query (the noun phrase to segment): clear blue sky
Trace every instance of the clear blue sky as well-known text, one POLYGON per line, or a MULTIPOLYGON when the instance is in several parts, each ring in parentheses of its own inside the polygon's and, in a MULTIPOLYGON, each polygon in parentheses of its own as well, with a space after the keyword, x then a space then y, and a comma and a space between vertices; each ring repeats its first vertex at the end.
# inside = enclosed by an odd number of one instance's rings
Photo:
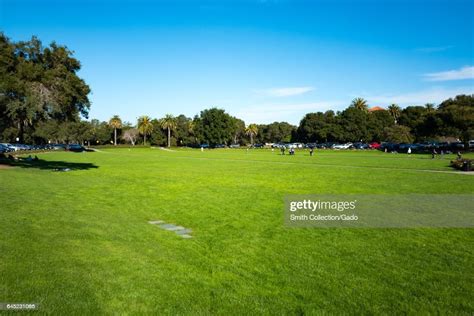
POLYGON ((337 1, 153 1, 18 1, 0 0, 0 29, 13 40, 25 40, 36 34, 46 45, 54 40, 69 47, 82 64, 80 75, 90 85, 92 106, 90 117, 106 120, 115 114, 135 124, 137 117, 145 114, 160 117, 167 113, 193 116, 203 109, 215 106, 226 109, 230 114, 243 118, 248 123, 265 123, 284 120, 296 124, 306 112, 345 108, 354 97, 365 97, 371 106, 385 106, 393 102, 403 106, 437 102, 460 93, 474 93, 474 38, 473 1, 441 0, 337 1))

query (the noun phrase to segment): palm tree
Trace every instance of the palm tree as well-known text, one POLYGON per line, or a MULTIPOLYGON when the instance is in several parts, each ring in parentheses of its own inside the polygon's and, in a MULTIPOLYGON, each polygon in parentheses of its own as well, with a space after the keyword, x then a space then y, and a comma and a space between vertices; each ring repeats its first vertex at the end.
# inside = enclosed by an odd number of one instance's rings
POLYGON ((435 105, 432 103, 427 103, 426 105, 425 103, 425 108, 427 113, 429 114, 435 112, 435 105))
POLYGON ((166 114, 165 117, 160 120, 160 124, 162 129, 167 129, 168 139, 168 149, 170 146, 170 144, 171 130, 175 130, 177 127, 177 120, 174 116, 170 114, 166 114))
POLYGON ((252 146, 253 144, 253 137, 257 135, 258 133, 258 128, 256 124, 250 124, 245 130, 246 135, 250 136, 251 144, 252 146))
POLYGON ((367 111, 368 107, 368 104, 366 100, 362 98, 356 98, 352 100, 351 106, 355 108, 363 111, 367 111))
POLYGON ((122 121, 118 115, 114 115, 109 121, 109 123, 108 123, 110 127, 114 128, 114 144, 116 147, 117 143, 117 129, 123 128, 122 127, 122 121))
POLYGON ((189 135, 193 136, 195 142, 197 142, 197 140, 195 132, 196 125, 194 121, 192 120, 191 119, 188 123, 187 127, 189 135))
POLYGON ((400 116, 401 111, 400 107, 396 104, 391 104, 388 108, 388 111, 393 118, 396 125, 400 116))
POLYGON ((139 131, 144 137, 144 145, 146 145, 146 136, 150 134, 153 130, 153 125, 150 117, 145 115, 146 116, 143 116, 139 117, 137 125, 139 131))

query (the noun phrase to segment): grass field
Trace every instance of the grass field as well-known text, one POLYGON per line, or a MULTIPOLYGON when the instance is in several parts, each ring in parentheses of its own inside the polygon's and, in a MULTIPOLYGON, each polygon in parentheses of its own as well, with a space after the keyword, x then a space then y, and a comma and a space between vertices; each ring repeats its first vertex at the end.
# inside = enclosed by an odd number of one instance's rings
POLYGON ((389 194, 394 193, 474 193, 474 176, 456 173, 448 167, 450 156, 433 160, 427 155, 412 156, 369 152, 347 152, 317 151, 314 157, 300 151, 294 156, 281 156, 268 150, 190 150, 130 149, 122 148, 83 153, 54 152, 37 155, 45 161, 37 166, 0 169, 0 215, 2 227, 0 231, 0 302, 39 302, 42 312, 58 314, 143 314, 147 313, 184 314, 294 314, 337 313, 373 314, 436 313, 474 314, 474 229, 343 229, 287 228, 283 222, 283 199, 286 194, 357 193, 389 194), (148 223, 157 219, 191 228, 193 239, 185 239, 148 223), (52 172, 57 166, 78 169, 68 172, 52 172))

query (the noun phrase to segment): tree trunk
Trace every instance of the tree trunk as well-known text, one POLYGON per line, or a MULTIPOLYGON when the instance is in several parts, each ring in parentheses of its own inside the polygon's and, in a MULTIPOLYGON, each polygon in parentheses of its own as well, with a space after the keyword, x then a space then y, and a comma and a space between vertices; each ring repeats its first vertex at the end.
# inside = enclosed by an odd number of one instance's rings
POLYGON ((118 129, 114 128, 114 146, 118 145, 117 144, 117 130, 118 129))
POLYGON ((250 134, 251 141, 251 145, 253 145, 253 134, 250 134))
POLYGON ((144 134, 144 147, 146 144, 146 134, 144 134))
POLYGON ((170 129, 168 126, 168 148, 170 148, 170 129))

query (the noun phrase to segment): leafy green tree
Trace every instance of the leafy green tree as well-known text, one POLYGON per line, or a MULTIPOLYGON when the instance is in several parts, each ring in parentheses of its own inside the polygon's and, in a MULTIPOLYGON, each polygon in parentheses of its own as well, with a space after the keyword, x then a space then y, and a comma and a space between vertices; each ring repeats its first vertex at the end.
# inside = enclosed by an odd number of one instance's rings
POLYGON ((237 144, 239 143, 238 139, 245 135, 245 123, 243 120, 233 117, 231 117, 232 125, 232 142, 233 144, 237 144))
POLYGON ((426 112, 426 108, 422 106, 408 106, 402 110, 400 117, 397 123, 401 125, 407 126, 415 137, 417 141, 423 141, 422 133, 423 135, 423 129, 426 112))
POLYGON ((100 121, 96 119, 92 119, 90 123, 91 129, 91 137, 90 142, 97 145, 98 144, 105 144, 109 143, 112 133, 113 132, 107 122, 100 122, 100 121))
POLYGON ((195 130, 197 134, 200 141, 205 141, 212 145, 221 144, 226 144, 231 141, 233 137, 234 124, 232 117, 228 114, 222 109, 212 108, 201 111, 200 116, 194 119, 195 126, 195 130))
POLYGON ((303 142, 316 142, 339 141, 343 140, 343 130, 339 122, 339 119, 333 111, 328 111, 324 113, 320 112, 314 113, 310 113, 306 114, 300 122, 299 126, 296 133, 298 135, 298 139, 303 142))
POLYGON ((408 127, 401 125, 394 125, 391 127, 386 127, 384 130, 385 136, 385 140, 394 143, 412 143, 414 138, 413 137, 410 132, 410 130, 408 127))
POLYGON ((60 46, 53 42, 47 47, 43 47, 41 41, 35 37, 28 41, 13 43, 5 35, 0 33, 0 108, 3 117, 0 123, 0 128, 17 127, 17 134, 21 141, 25 141, 25 134, 30 140, 38 123, 51 119, 63 122, 79 121, 80 116, 87 117, 90 106, 88 96, 90 89, 87 85, 77 74, 80 69, 80 63, 66 47, 60 46))
POLYGON ((121 129, 122 127, 122 121, 118 115, 114 115, 109 121, 109 126, 113 128, 114 130, 114 144, 116 147, 117 143, 117 129, 121 129))
POLYGON ((254 144, 253 139, 258 133, 258 128, 256 124, 249 124, 245 130, 246 136, 247 134, 250 138, 251 145, 253 145, 254 144))
POLYGON ((167 143, 168 148, 171 147, 171 142, 170 144, 171 138, 171 130, 175 130, 177 127, 177 120, 173 115, 169 114, 168 113, 165 117, 160 120, 160 125, 162 129, 166 129, 167 130, 167 134, 168 144, 167 143))
POLYGON ((339 122, 343 130, 343 136, 342 141, 370 141, 370 135, 368 132, 368 113, 366 111, 362 111, 358 108, 351 106, 346 109, 340 113, 339 118, 339 122))
POLYGON ((455 136, 461 139, 464 143, 465 148, 468 148, 468 141, 474 138, 474 95, 458 95, 453 99, 451 98, 442 102, 438 108, 440 117, 450 132, 455 136))
POLYGON ((295 131, 296 131, 296 127, 286 122, 274 122, 270 124, 264 124, 258 125, 258 133, 256 139, 258 142, 265 143, 286 142, 290 142, 295 131))
POLYGON ((175 136, 176 140, 176 144, 181 146, 184 145, 189 145, 194 143, 193 132, 194 134, 193 128, 194 128, 192 119, 185 116, 185 115, 181 114, 176 117, 176 127, 174 131, 175 136))
POLYGON ((143 140, 144 138, 143 144, 146 145, 146 139, 147 135, 150 135, 154 128, 154 127, 149 116, 144 115, 144 116, 139 117, 137 124, 137 127, 141 135, 142 134, 143 136, 143 140))
POLYGON ((387 110, 379 110, 368 113, 367 122, 367 142, 372 141, 384 141, 384 129, 391 126, 395 125, 393 117, 387 110))

